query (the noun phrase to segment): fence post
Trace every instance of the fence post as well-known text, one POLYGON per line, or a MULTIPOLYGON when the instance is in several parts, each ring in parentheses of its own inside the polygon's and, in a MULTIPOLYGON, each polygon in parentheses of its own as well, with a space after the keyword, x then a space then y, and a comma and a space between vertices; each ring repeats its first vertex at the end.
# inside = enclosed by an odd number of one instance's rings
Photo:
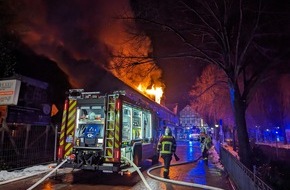
POLYGON ((54 160, 56 163, 57 158, 56 158, 57 144, 58 129, 58 126, 56 123, 55 128, 55 138, 54 151, 54 160))
POLYGON ((29 138, 29 134, 31 129, 31 125, 29 124, 27 124, 26 127, 26 136, 25 140, 24 153, 24 158, 28 157, 27 156, 27 151, 29 147, 28 146, 29 138))
POLYGON ((256 184, 256 165, 254 165, 253 168, 254 180, 254 184, 256 184))

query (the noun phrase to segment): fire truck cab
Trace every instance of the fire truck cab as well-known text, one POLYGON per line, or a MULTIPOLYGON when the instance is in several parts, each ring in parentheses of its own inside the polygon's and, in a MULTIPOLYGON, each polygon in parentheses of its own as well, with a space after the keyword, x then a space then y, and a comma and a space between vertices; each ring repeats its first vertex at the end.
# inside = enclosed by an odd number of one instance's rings
POLYGON ((132 172, 132 166, 126 159, 133 161, 138 167, 144 159, 152 159, 152 163, 158 163, 158 157, 156 149, 158 141, 165 123, 172 126, 177 125, 178 121, 176 116, 166 108, 147 98, 140 94, 136 93, 121 91, 117 91, 107 94, 102 94, 99 92, 85 92, 81 89, 70 89, 69 96, 65 103, 62 122, 59 145, 58 154, 59 159, 67 159, 65 167, 77 168, 87 170, 100 170, 104 172, 117 172, 122 174, 128 172, 132 172))

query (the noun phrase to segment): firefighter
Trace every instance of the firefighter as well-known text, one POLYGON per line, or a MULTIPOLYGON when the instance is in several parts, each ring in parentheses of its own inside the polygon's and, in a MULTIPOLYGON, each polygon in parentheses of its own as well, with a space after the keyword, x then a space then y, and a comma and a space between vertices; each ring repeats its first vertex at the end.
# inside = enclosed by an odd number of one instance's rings
POLYGON ((201 139, 201 150, 203 159, 206 160, 208 159, 208 151, 212 146, 212 140, 210 135, 209 137, 209 135, 205 133, 203 137, 201 139))
POLYGON ((162 136, 161 137, 158 143, 157 151, 158 151, 163 159, 164 163, 163 177, 168 179, 169 177, 169 172, 170 164, 172 159, 172 155, 175 153, 176 149, 176 141, 174 137, 172 136, 172 132, 170 128, 167 127, 165 130, 165 134, 162 136))

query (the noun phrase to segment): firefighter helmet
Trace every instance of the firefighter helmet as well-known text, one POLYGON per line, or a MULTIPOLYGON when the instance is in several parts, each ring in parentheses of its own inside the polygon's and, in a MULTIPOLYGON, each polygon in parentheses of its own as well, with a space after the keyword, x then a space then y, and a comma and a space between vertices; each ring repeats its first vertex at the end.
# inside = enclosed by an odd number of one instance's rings
POLYGON ((166 127, 165 132, 166 137, 167 136, 171 136, 172 134, 172 132, 170 128, 168 127, 166 127))

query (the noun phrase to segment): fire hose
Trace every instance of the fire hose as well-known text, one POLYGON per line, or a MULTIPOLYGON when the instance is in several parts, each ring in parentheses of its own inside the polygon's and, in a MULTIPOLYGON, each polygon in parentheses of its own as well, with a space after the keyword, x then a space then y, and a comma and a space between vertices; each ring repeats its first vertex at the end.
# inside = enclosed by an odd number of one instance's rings
MULTIPOLYGON (((164 167, 161 165, 158 166, 152 167, 147 170, 147 175, 152 178, 157 180, 174 184, 179 185, 191 187, 195 187, 204 189, 215 190, 223 190, 220 188, 214 187, 206 185, 199 184, 186 182, 168 179, 152 175, 150 172, 156 169, 164 167)), ((27 190, 31 190, 33 189, 41 183, 53 173, 58 169, 65 163, 66 163, 67 159, 66 159, 62 162, 55 168, 41 179, 36 183, 27 189, 27 190)), ((144 176, 141 172, 140 170, 132 161, 125 157, 121 157, 126 160, 134 167, 144 183, 148 190, 152 190, 148 183, 147 182, 144 176)), ((188 164, 196 162, 201 158, 201 156, 197 159, 192 161, 180 162, 175 164, 171 164, 171 166, 174 166, 188 164)))
MULTIPOLYGON (((186 186, 191 187, 195 187, 203 189, 216 190, 223 190, 223 189, 211 186, 205 185, 194 183, 187 182, 174 180, 168 179, 167 179, 153 175, 150 172, 156 169, 162 168, 163 166, 164 165, 160 165, 158 166, 152 167, 147 170, 147 172, 148 176, 159 181, 167 182, 170 183, 178 185, 186 186)), ((180 162, 175 164, 171 164, 170 166, 174 166, 188 164, 196 162, 201 158, 201 156, 195 160, 183 162, 180 162)))
POLYGON ((33 189, 41 183, 53 173, 58 169, 65 163, 66 163, 67 159, 66 159, 62 162, 55 168, 41 179, 36 183, 27 189, 28 190, 32 190, 33 189))
POLYGON ((136 170, 141 178, 143 182, 147 188, 149 190, 153 190, 151 188, 145 179, 144 175, 142 174, 140 170, 132 161, 127 158, 123 156, 122 157, 122 158, 128 161, 136 170))
MULTIPOLYGON (((162 178, 162 177, 155 176, 150 173, 153 170, 164 167, 162 166, 164 165, 160 165, 158 166, 152 167, 147 170, 147 175, 152 178, 157 180, 174 184, 179 185, 191 187, 195 187, 203 189, 214 190, 223 190, 223 189, 211 186, 194 183, 187 182, 174 180, 162 178)), ((151 188, 145 179, 144 175, 142 174, 140 170, 132 161, 125 157, 121 157, 124 159, 125 159, 135 168, 148 190, 152 190, 151 188)), ((197 159, 192 161, 180 162, 175 164, 171 164, 171 166, 174 166, 188 164, 196 162, 201 158, 201 156, 197 159)))

